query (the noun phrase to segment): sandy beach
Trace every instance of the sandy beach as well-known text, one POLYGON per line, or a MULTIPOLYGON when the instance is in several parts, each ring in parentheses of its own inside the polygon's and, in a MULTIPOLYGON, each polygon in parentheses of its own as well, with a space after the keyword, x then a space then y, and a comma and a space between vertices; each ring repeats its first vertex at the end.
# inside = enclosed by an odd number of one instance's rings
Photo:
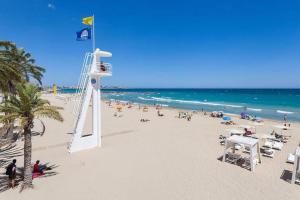
MULTIPOLYGON (((221 124, 222 119, 212 118, 202 113, 194 114, 191 121, 184 119, 178 119, 178 109, 162 109, 164 117, 158 117, 155 108, 150 107, 148 112, 143 112, 136 106, 129 109, 125 108, 122 113, 122 117, 114 117, 115 109, 102 102, 102 147, 71 154, 68 153, 67 147, 72 137, 74 118, 72 114, 73 102, 67 102, 49 95, 43 97, 48 99, 55 105, 64 107, 62 114, 65 120, 63 123, 45 119, 46 130, 43 136, 38 135, 33 137, 33 162, 38 159, 45 163, 56 166, 51 171, 56 172, 51 176, 34 179, 34 189, 19 193, 15 190, 10 189, 0 193, 0 199, 9 200, 13 199, 32 200, 40 199, 49 200, 57 199, 90 200, 94 199, 117 200, 169 200, 228 199, 233 200, 237 199, 294 200, 299 199, 300 185, 288 183, 294 165, 286 163, 287 155, 294 152, 300 141, 300 124, 292 123, 292 129, 284 132, 292 136, 281 151, 276 151, 274 158, 262 157, 262 164, 258 164, 253 172, 233 164, 221 162, 218 158, 222 155, 224 147, 219 142, 219 134, 228 135, 228 129, 234 127, 221 124), (141 118, 149 119, 149 122, 140 122, 141 118)), ((264 120, 264 125, 257 127, 257 135, 269 134, 273 130, 272 126, 281 122, 264 120)), ((249 121, 232 117, 237 124, 249 124, 249 121)), ((24 159, 20 155, 17 159, 17 166, 21 167, 24 159)), ((37 132, 41 131, 41 126, 37 120, 34 128, 37 132)), ((20 141, 14 151, 22 147, 23 143, 20 141)), ((1 175, 2 183, 5 176, 1 175)), ((91 121, 90 115, 87 121, 91 121)))

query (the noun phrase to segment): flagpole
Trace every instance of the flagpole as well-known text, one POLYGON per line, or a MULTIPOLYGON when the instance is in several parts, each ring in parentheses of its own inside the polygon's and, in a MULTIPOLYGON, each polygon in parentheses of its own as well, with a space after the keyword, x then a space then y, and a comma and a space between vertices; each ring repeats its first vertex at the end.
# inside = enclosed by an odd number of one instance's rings
POLYGON ((93 36, 92 40, 94 41, 92 41, 93 53, 95 50, 95 22, 94 13, 93 16, 93 25, 92 30, 93 30, 92 34, 93 36))

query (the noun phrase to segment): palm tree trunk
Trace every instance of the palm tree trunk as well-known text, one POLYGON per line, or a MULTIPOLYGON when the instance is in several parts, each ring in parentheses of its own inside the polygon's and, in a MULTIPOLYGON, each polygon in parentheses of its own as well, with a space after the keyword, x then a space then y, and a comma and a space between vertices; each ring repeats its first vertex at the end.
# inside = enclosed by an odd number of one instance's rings
POLYGON ((29 188, 32 188, 32 174, 31 159, 32 149, 31 132, 30 125, 26 126, 25 125, 24 132, 24 179, 23 184, 21 190, 29 188))
MULTIPOLYGON (((7 133, 7 137, 10 139, 13 139, 14 137, 14 120, 9 123, 10 125, 7 133)), ((15 92, 15 90, 11 81, 9 81, 8 84, 8 88, 9 88, 8 90, 10 94, 14 94, 15 92)))

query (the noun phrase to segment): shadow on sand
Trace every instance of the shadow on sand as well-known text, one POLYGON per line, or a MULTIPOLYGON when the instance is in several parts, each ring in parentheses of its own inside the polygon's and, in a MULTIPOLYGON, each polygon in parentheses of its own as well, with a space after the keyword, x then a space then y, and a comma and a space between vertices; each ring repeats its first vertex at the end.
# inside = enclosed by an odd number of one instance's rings
POLYGON ((6 167, 9 163, 13 159, 20 156, 23 156, 23 148, 21 147, 17 147, 17 145, 15 144, 11 144, 4 147, 0 148, 0 168, 6 167))
MULTIPOLYGON (((283 170, 282 175, 281 173, 280 179, 281 179, 289 183, 291 183, 292 177, 292 171, 288 170, 283 170)), ((297 181, 294 183, 300 185, 300 182, 298 181, 297 181)))
MULTIPOLYGON (((0 171, 3 171, 0 175, 0 192, 3 192, 9 189, 10 189, 8 185, 9 181, 8 176, 5 174, 6 168, 12 161, 13 159, 18 157, 23 156, 23 147, 17 146, 16 143, 13 143, 0 148, 0 168, 4 169, 0 171)), ((43 175, 37 178, 44 178, 56 175, 58 173, 52 170, 58 167, 58 166, 54 164, 46 163, 44 164, 48 169, 52 169, 44 171, 44 175, 43 175)), ((23 167, 21 168, 17 168, 17 173, 15 181, 17 187, 22 181, 23 177, 22 175, 24 170, 23 167)))
POLYGON ((135 131, 133 130, 123 130, 125 131, 115 132, 103 135, 102 138, 111 137, 121 135, 132 133, 135 131))
MULTIPOLYGON (((4 174, 0 174, 0 193, 3 192, 4 192, 10 189, 9 184, 8 186, 9 181, 8 176, 3 173, 4 174)), ((45 178, 53 176, 58 174, 58 173, 52 170, 58 167, 58 165, 53 165, 55 164, 49 165, 49 163, 44 164, 49 168, 51 168, 51 170, 48 170, 44 171, 44 174, 38 177, 39 178, 45 178)), ((14 188, 18 188, 18 187, 22 182, 23 178, 22 173, 23 175, 24 168, 17 168, 17 175, 15 181, 16 187, 14 188)), ((36 178, 34 179, 33 180, 33 185, 35 179, 38 179, 36 178)))

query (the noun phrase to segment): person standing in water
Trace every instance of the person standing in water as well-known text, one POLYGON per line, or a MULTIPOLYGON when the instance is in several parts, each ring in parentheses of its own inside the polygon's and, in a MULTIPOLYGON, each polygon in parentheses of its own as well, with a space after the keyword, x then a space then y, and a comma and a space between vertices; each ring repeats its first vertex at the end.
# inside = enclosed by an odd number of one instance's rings
POLYGON ((284 118, 284 124, 286 127, 287 121, 287 115, 285 113, 284 118))

